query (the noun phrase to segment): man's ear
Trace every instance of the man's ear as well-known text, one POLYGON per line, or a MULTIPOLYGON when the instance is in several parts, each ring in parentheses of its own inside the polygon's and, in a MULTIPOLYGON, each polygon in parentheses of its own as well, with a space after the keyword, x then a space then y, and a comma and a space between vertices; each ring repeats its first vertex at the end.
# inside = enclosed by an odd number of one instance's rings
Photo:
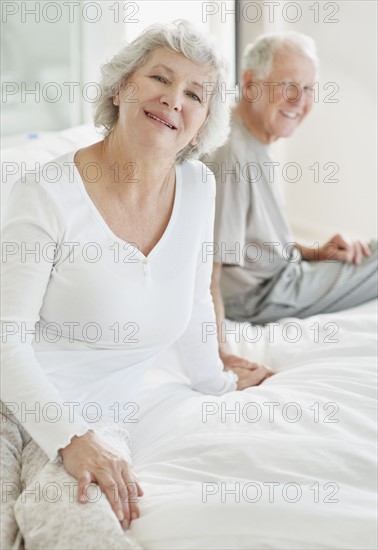
POLYGON ((113 103, 115 106, 119 106, 120 105, 119 92, 114 96, 113 97, 113 103))
POLYGON ((243 85, 246 87, 257 81, 254 71, 250 69, 248 69, 244 71, 243 76, 243 85))

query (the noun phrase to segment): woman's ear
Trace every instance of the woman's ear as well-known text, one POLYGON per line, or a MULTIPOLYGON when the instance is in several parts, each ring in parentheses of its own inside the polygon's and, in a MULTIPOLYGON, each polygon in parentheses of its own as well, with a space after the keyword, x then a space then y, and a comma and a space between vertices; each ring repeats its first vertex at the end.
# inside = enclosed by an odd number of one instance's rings
POLYGON ((194 146, 197 145, 198 141, 198 134, 196 134, 192 139, 190 142, 190 145, 194 146))
POLYGON ((124 88, 127 84, 128 80, 130 79, 131 75, 129 77, 125 77, 117 84, 115 90, 114 88, 114 93, 117 89, 117 91, 113 97, 113 104, 117 106, 120 106, 121 101, 120 96, 120 94, 124 88))

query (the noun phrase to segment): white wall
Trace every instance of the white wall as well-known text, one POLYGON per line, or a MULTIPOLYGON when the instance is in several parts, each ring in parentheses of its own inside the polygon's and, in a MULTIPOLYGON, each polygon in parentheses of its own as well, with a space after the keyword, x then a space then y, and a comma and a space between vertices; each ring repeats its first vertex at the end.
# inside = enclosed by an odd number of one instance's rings
POLYGON ((278 141, 276 151, 282 166, 288 162, 297 162, 302 170, 302 179, 296 183, 285 183, 289 215, 293 228, 310 241, 325 238, 333 232, 341 230, 350 236, 368 238, 377 235, 377 219, 376 215, 377 195, 376 84, 377 2, 351 0, 334 2, 282 2, 275 8, 273 21, 269 23, 269 2, 259 2, 263 17, 254 23, 246 20, 255 17, 252 13, 242 20, 241 44, 242 48, 260 33, 281 30, 293 30, 311 35, 316 41, 320 58, 319 101, 298 130, 291 138, 278 141), (338 170, 334 177, 339 182, 326 182, 326 176, 331 174, 333 167, 329 166, 328 171, 321 168, 328 162, 333 162, 338 170), (320 182, 314 182, 314 170, 309 169, 316 163, 320 165, 320 182), (315 22, 316 13, 309 8, 319 6, 319 21, 315 22), (334 90, 339 90, 332 96, 326 97, 334 90), (339 22, 326 22, 327 18, 339 22), (298 22, 290 22, 299 17, 298 22), (337 102, 326 102, 333 99, 337 102))

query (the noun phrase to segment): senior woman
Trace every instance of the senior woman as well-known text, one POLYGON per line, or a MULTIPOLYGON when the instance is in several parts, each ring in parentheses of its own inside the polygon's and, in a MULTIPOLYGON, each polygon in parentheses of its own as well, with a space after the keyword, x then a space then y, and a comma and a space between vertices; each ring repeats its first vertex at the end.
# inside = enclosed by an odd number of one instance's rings
POLYGON ((102 96, 95 110, 95 125, 104 128, 104 140, 59 158, 40 174, 16 183, 8 203, 3 234, 7 244, 3 279, 3 382, 0 395, 4 404, 4 481, 19 481, 21 461, 26 482, 59 483, 61 498, 52 505, 49 499, 22 498, 21 489, 9 491, 7 502, 15 506, 18 526, 8 510, 6 536, 13 545, 19 526, 27 547, 126 548, 123 530, 139 515, 138 499, 143 493, 132 472, 128 435, 121 422, 137 381, 159 354, 175 343, 194 390, 217 394, 258 384, 269 375, 265 368, 239 369, 238 373, 224 371, 218 354, 216 336, 202 343, 202 323, 215 320, 210 290, 211 262, 202 261, 202 244, 212 240, 214 205, 214 178, 202 182, 202 165, 196 158, 215 149, 226 140, 228 109, 217 92, 224 77, 224 64, 210 41, 184 20, 167 26, 152 25, 103 67, 102 96), (76 479, 77 500, 85 503, 94 482, 102 491, 100 500, 82 507, 65 488, 76 479), (47 176, 51 167, 58 176, 47 176))

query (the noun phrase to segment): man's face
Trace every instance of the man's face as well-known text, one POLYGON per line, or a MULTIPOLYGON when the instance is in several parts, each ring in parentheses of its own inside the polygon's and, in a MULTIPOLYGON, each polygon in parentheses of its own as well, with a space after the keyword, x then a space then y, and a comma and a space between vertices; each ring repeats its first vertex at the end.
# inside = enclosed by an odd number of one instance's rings
POLYGON ((269 76, 261 80, 254 80, 252 71, 250 73, 257 89, 261 91, 261 97, 250 105, 251 120, 249 125, 256 137, 265 143, 270 143, 281 137, 289 137, 310 111, 313 105, 313 88, 316 72, 314 64, 311 60, 287 49, 283 49, 275 54, 272 71, 269 76))

